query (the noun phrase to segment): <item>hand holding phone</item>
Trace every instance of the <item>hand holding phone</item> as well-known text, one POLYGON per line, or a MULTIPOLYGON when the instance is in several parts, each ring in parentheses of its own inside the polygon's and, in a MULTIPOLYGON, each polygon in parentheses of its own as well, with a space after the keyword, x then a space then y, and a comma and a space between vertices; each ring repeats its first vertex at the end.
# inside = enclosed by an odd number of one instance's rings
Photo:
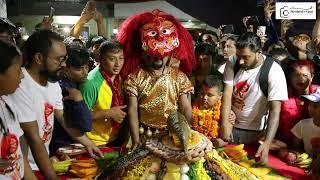
POLYGON ((253 25, 255 27, 259 26, 259 20, 257 16, 250 16, 246 22, 246 27, 250 27, 248 26, 253 25))
POLYGON ((49 19, 51 19, 49 20, 53 19, 54 13, 55 13, 55 9, 52 7, 50 7, 49 19))
POLYGON ((257 35, 260 37, 264 37, 266 34, 266 26, 258 26, 257 31, 257 35))
POLYGON ((228 24, 230 25, 223 26, 221 29, 221 33, 224 34, 233 34, 234 32, 234 28, 232 24, 228 24))

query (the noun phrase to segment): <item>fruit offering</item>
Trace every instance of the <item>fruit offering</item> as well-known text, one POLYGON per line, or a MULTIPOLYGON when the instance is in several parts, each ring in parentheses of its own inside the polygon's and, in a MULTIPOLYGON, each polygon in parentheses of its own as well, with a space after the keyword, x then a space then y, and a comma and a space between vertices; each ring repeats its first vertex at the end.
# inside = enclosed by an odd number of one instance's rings
POLYGON ((246 151, 242 148, 244 148, 244 144, 242 144, 232 147, 226 147, 225 146, 224 151, 226 154, 232 161, 237 162, 241 161, 242 159, 248 155, 246 151))
POLYGON ((289 165, 298 167, 300 168, 309 169, 311 164, 312 164, 312 157, 311 157, 306 153, 301 153, 294 151, 290 151, 286 149, 281 149, 280 151, 279 149, 278 155, 281 159, 289 165))
POLYGON ((95 160, 91 158, 87 160, 73 160, 71 164, 71 168, 69 172, 73 174, 78 177, 85 178, 95 177, 97 175, 98 171, 98 167, 95 160))
POLYGON ((54 170, 57 174, 63 174, 67 172, 68 171, 72 161, 70 158, 69 160, 61 161, 56 161, 52 163, 54 170))

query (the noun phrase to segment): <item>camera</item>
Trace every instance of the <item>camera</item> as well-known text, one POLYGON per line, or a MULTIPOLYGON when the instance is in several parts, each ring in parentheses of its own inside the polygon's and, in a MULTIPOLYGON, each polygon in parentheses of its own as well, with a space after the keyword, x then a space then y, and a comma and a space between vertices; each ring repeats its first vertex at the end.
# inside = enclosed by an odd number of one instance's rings
POLYGON ((289 17, 289 7, 287 6, 283 6, 285 7, 280 8, 280 17, 284 17, 285 18, 289 17))

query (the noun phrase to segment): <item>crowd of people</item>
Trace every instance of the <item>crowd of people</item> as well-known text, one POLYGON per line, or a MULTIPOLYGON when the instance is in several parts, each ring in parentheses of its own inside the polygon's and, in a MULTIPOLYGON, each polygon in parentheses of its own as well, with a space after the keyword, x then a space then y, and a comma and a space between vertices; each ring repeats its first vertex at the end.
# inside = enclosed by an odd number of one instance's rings
POLYGON ((225 25, 219 27, 217 32, 203 31, 195 38, 172 16, 158 10, 138 14, 126 19, 121 27, 116 39, 106 38, 101 13, 84 8, 80 18, 73 27, 67 38, 54 31, 50 25, 51 20, 46 18, 25 41, 17 37, 15 25, 5 18, 0 19, 0 116, 1 120, 0 135, 1 144, 0 179, 36 179, 34 172, 40 172, 45 179, 58 179, 49 158, 61 147, 76 143, 82 144, 92 157, 101 156, 100 146, 125 146, 132 150, 144 143, 146 139, 166 129, 166 120, 172 112, 179 111, 186 117, 192 128, 204 134, 218 146, 229 144, 253 144, 258 146, 255 156, 259 163, 267 163, 270 150, 290 149, 308 153, 315 158, 312 172, 315 177, 320 177, 320 65, 319 61, 320 45, 320 11, 312 32, 297 32, 292 22, 285 20, 281 22, 281 33, 278 32, 271 17, 274 11, 271 1, 267 1, 264 8, 265 22, 258 24, 251 20, 253 16, 244 18, 245 33, 226 32, 225 25), (86 45, 79 37, 83 25, 92 18, 97 22, 97 35, 86 45), (265 33, 259 28, 265 26, 265 33))

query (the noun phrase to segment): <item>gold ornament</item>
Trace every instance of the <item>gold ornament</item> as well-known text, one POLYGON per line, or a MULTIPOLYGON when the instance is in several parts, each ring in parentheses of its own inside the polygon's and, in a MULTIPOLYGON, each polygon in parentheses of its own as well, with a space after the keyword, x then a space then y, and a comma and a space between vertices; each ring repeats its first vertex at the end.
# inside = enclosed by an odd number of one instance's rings
POLYGON ((152 135, 152 132, 149 127, 146 133, 146 136, 149 137, 153 136, 152 135))
POLYGON ((155 134, 156 134, 160 133, 158 129, 156 129, 154 133, 155 134))
POLYGON ((139 133, 140 135, 144 134, 145 131, 143 127, 140 127, 139 129, 139 133))

